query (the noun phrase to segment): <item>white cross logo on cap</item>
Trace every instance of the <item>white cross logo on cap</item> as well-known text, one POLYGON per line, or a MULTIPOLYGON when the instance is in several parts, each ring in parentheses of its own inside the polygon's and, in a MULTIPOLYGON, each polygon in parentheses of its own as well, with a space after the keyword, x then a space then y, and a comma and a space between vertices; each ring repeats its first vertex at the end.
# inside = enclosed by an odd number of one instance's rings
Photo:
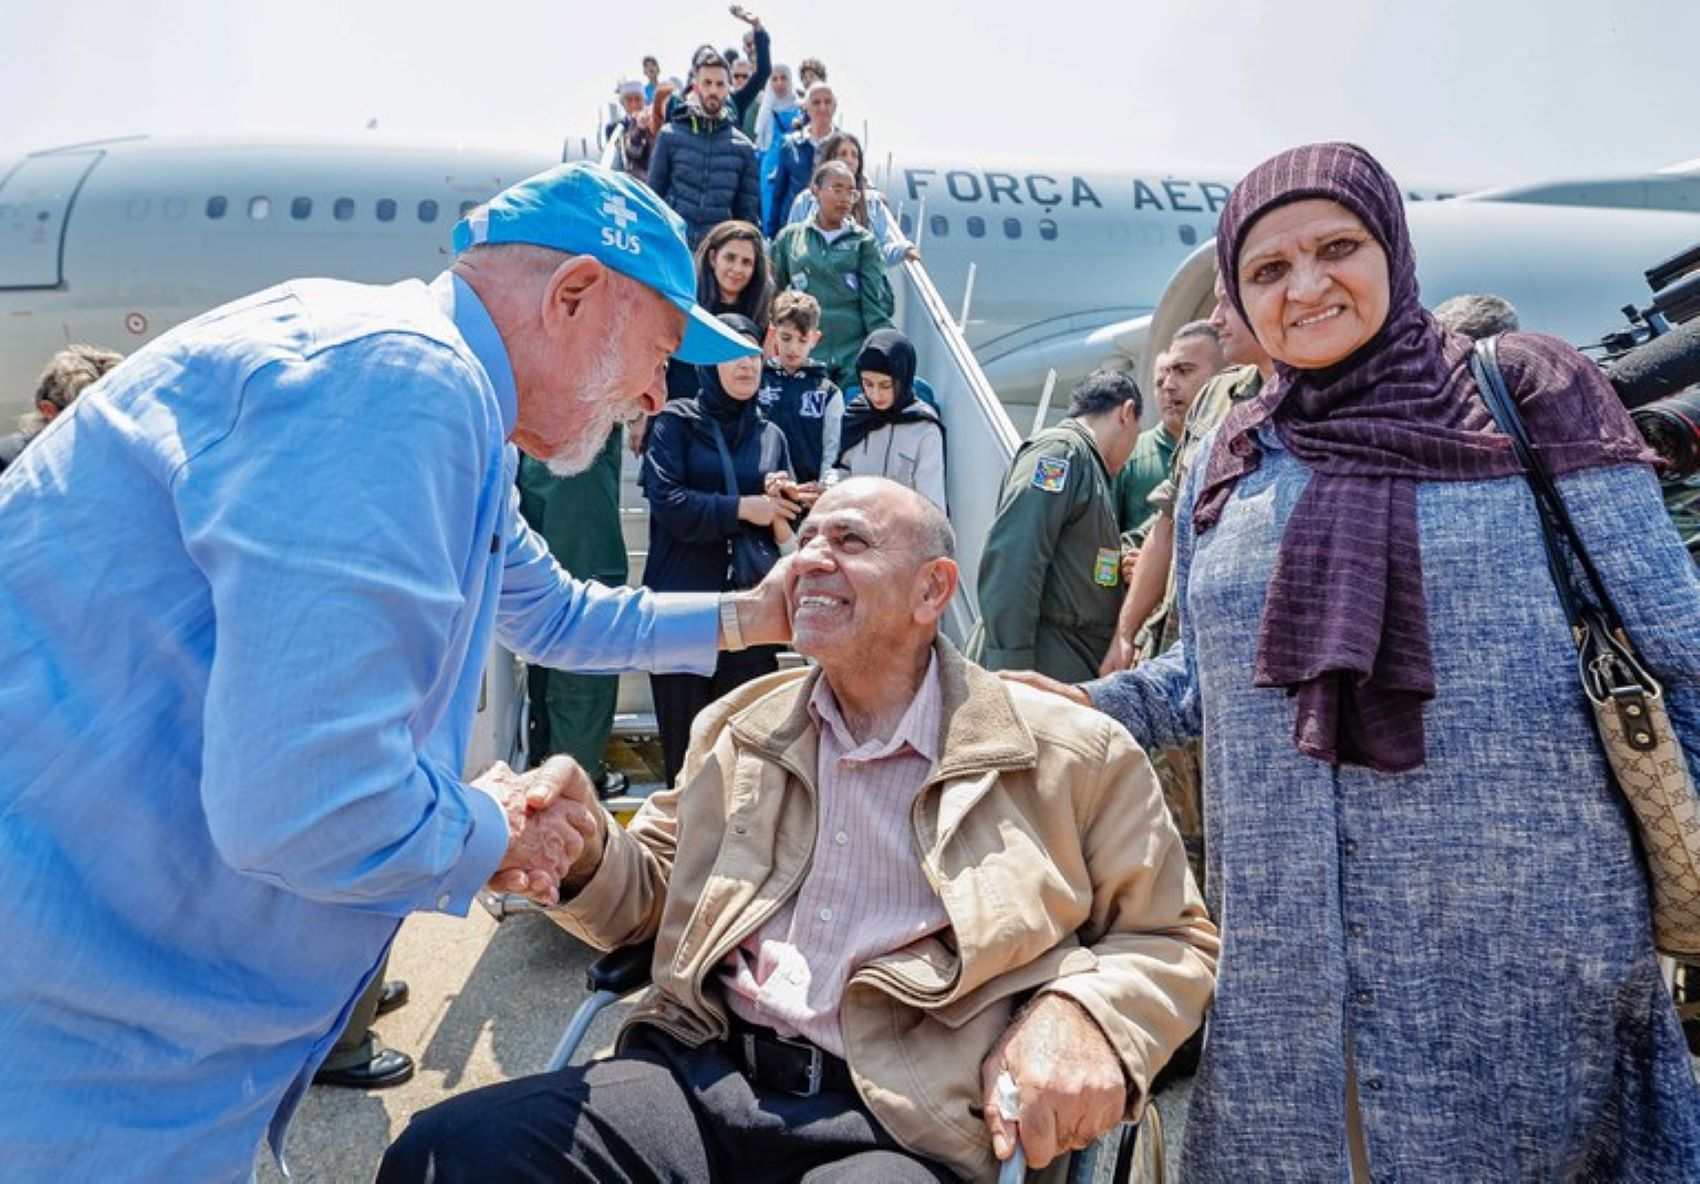
POLYGON ((639 217, 638 213, 629 208, 625 197, 621 194, 614 194, 607 199, 602 207, 602 211, 616 221, 622 231, 639 217))

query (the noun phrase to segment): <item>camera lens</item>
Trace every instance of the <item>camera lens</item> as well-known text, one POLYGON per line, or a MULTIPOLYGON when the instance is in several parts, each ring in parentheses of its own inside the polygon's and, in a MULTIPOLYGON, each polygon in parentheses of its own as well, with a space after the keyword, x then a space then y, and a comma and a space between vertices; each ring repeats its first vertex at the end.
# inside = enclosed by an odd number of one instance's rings
POLYGON ((1668 478, 1686 478, 1700 471, 1700 387, 1644 405, 1631 412, 1634 422, 1648 442, 1671 467, 1663 475, 1668 478))

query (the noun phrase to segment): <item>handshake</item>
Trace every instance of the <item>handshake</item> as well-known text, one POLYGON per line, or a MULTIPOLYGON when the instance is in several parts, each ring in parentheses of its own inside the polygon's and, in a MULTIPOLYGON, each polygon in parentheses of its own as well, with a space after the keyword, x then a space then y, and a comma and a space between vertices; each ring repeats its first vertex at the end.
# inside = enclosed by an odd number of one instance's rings
POLYGON ((556 755, 535 769, 521 775, 500 761, 472 784, 501 803, 509 823, 508 852, 487 885, 493 892, 523 895, 547 907, 558 903, 563 889, 581 888, 599 866, 606 838, 607 816, 585 771, 571 758, 556 755))

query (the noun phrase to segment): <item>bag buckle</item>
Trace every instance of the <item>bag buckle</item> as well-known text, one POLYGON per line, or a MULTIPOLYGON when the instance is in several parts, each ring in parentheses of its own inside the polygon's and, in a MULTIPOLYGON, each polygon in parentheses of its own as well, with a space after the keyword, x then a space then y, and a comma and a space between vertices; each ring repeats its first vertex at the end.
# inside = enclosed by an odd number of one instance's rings
POLYGON ((1623 729, 1625 740, 1629 747, 1639 752, 1649 752, 1657 747, 1657 737, 1653 729, 1645 692, 1638 685, 1612 687, 1610 697, 1623 729))

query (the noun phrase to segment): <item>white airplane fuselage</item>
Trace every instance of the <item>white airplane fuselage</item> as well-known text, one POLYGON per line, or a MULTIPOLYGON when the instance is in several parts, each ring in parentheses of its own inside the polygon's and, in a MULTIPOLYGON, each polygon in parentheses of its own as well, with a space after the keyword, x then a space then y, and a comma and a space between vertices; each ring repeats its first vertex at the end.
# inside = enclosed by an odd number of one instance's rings
MULTIPOLYGON (((128 353, 169 328, 227 300, 289 278, 319 274, 372 283, 430 277, 450 262, 450 231, 461 212, 513 182, 556 164, 562 152, 395 143, 374 136, 322 141, 223 142, 136 138, 55 149, 0 163, 0 425, 27 407, 36 376, 51 352, 81 340, 128 353)), ((897 157, 869 160, 870 174, 921 247, 927 270, 954 314, 967 305, 966 337, 1004 402, 1030 405, 1051 368, 1066 385, 1098 364, 1140 368, 1151 318, 1187 260, 1209 242, 1235 176, 1223 171, 1132 171, 1018 160, 897 157)), ((1529 325, 1581 343, 1610 328, 1616 307, 1639 297, 1638 272, 1700 238, 1700 214, 1462 201, 1422 202, 1412 212, 1425 295, 1431 302, 1461 290, 1499 291, 1531 303, 1529 325)))

